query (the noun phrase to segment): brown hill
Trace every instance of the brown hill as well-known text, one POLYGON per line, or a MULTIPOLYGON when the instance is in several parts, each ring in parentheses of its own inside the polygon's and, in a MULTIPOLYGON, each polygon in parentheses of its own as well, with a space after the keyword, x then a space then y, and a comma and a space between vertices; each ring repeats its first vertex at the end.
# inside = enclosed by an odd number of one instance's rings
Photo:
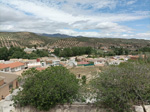
POLYGON ((28 47, 36 45, 39 46, 45 46, 49 44, 52 44, 56 39, 57 38, 52 38, 36 35, 38 34, 27 32, 0 32, 0 47, 5 47, 16 46, 21 47, 25 47, 29 46, 28 47))
POLYGON ((104 46, 108 47, 113 46, 120 46, 132 49, 139 48, 147 46, 150 46, 150 42, 149 40, 137 39, 128 39, 110 38, 95 38, 81 37, 63 38, 53 37, 49 37, 38 35, 34 33, 28 32, 0 32, 0 47, 8 47, 13 46, 26 47, 30 47, 35 45, 40 46, 57 47, 70 47, 81 46, 79 47, 88 46, 94 47, 96 48, 104 46))

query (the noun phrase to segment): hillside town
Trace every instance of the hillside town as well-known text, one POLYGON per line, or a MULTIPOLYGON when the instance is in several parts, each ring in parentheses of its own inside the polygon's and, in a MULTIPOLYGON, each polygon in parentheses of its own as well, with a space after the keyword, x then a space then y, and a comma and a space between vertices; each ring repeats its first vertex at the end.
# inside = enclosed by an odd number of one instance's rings
MULTIPOLYGON (((8 60, 0 60, 0 107, 4 110, 12 110, 15 108, 12 106, 8 106, 13 103, 12 102, 11 100, 13 95, 15 94, 16 95, 19 87, 20 89, 21 87, 20 83, 18 79, 17 78, 22 77, 22 73, 31 69, 34 69, 38 71, 42 71, 45 70, 50 67, 61 66, 66 68, 67 69, 77 77, 75 78, 82 80, 83 77, 87 78, 86 79, 86 83, 88 83, 93 79, 100 73, 102 69, 107 67, 110 66, 117 66, 121 64, 122 63, 128 62, 128 60, 136 60, 142 57, 143 59, 146 55, 124 55, 106 56, 100 57, 102 56, 95 56, 95 54, 91 53, 93 52, 95 51, 93 49, 90 53, 92 54, 75 55, 77 56, 64 57, 56 56, 56 54, 57 48, 53 47, 55 48, 48 49, 45 47, 41 47, 33 48, 35 47, 30 48, 26 47, 25 49, 19 49, 22 51, 19 53, 24 52, 28 55, 30 55, 37 52, 38 53, 42 53, 47 52, 46 54, 47 56, 32 59, 31 57, 27 59, 23 58, 11 58, 8 60)), ((106 47, 101 47, 100 49, 103 53, 107 53, 111 50, 106 47)), ((88 49, 88 47, 76 47, 77 50, 77 48, 84 49, 88 49)), ((11 49, 15 49, 17 48, 13 47, 8 49, 11 51, 11 49)), ((64 50, 68 49, 69 48, 64 48, 64 50)), ((16 53, 14 52, 13 56, 16 53)), ((91 101, 87 99, 87 101, 91 101)))
POLYGON ((150 0, 0 0, 0 112, 150 112, 150 0))
POLYGON ((65 59, 65 62, 63 57, 61 58, 58 57, 53 54, 51 54, 51 57, 43 57, 36 59, 11 59, 7 61, 3 60, 0 60, 0 72, 1 86, 0 91, 2 91, 3 87, 5 87, 4 84, 7 86, 9 86, 9 88, 7 88, 7 92, 5 91, 1 92, 0 94, 0 99, 4 99, 9 93, 9 91, 11 88, 15 88, 14 89, 19 86, 17 80, 17 76, 21 76, 21 72, 22 73, 27 70, 31 68, 35 68, 35 69, 40 71, 52 66, 62 66, 68 68, 66 69, 77 68, 83 67, 83 68, 95 66, 96 67, 101 67, 113 65, 118 65, 121 63, 128 61, 129 59, 133 59, 134 60, 139 58, 139 55, 135 56, 131 55, 125 56, 127 55, 115 56, 110 57, 102 58, 104 57, 94 58, 87 58, 87 55, 78 56, 72 57, 69 58, 71 59, 65 59), (14 84, 15 86, 12 85, 12 81, 16 81, 14 84), (8 80, 10 81, 7 81, 8 80))

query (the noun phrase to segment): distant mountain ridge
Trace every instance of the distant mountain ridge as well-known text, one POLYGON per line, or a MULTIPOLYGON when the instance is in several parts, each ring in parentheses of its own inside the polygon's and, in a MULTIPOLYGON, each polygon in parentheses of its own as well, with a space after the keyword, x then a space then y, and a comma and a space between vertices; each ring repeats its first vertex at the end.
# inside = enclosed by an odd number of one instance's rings
POLYGON ((54 34, 50 34, 42 33, 44 34, 39 34, 39 35, 48 37, 52 37, 65 38, 72 38, 74 36, 71 36, 63 34, 58 34, 60 33, 54 34))
POLYGON ((79 37, 83 37, 81 36, 72 36, 64 34, 57 33, 55 34, 49 34, 43 33, 41 34, 37 34, 39 35, 48 37, 52 37, 65 38, 70 38, 79 37))

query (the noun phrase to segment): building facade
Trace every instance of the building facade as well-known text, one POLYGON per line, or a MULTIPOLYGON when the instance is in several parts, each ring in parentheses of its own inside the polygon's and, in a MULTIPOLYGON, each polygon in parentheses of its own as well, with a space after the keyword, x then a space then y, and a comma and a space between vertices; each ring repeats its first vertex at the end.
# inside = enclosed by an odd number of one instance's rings
POLYGON ((19 86, 17 78, 19 77, 17 75, 8 73, 0 72, 0 100, 4 99, 7 95, 9 95, 12 90, 17 88, 19 86))

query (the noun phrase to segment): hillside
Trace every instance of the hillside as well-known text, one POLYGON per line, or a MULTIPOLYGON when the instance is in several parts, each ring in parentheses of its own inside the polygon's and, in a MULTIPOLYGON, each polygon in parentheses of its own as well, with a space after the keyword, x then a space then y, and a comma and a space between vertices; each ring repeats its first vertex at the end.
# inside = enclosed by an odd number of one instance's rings
POLYGON ((39 34, 39 35, 48 37, 52 37, 65 38, 70 38, 75 36, 71 36, 63 34, 58 34, 60 33, 54 34, 48 34, 42 33, 44 34, 39 34))
POLYGON ((8 47, 13 46, 24 47, 28 46, 28 47, 36 45, 39 46, 45 46, 49 44, 52 44, 56 39, 57 38, 52 38, 36 35, 38 34, 27 32, 0 32, 0 47, 5 47, 3 46, 8 47))
POLYGON ((30 47, 35 45, 39 46, 43 46, 60 47, 66 47, 81 46, 79 47, 88 46, 95 47, 95 48, 104 46, 108 47, 113 46, 120 46, 132 49, 141 48, 141 47, 150 46, 150 41, 148 40, 128 39, 110 38, 97 38, 79 37, 71 37, 67 38, 53 37, 55 36, 50 37, 42 36, 34 33, 28 32, 0 32, 0 47, 4 47, 4 46, 8 47, 13 46, 26 47, 30 47))
POLYGON ((150 41, 148 40, 144 40, 140 39, 142 40, 134 39, 127 39, 111 38, 93 38, 81 37, 79 38, 70 38, 60 39, 53 43, 52 46, 63 47, 78 46, 82 47, 84 46, 88 46, 95 47, 95 48, 104 46, 108 47, 115 46, 113 47, 120 46, 128 48, 139 48, 147 46, 150 46, 150 41))

